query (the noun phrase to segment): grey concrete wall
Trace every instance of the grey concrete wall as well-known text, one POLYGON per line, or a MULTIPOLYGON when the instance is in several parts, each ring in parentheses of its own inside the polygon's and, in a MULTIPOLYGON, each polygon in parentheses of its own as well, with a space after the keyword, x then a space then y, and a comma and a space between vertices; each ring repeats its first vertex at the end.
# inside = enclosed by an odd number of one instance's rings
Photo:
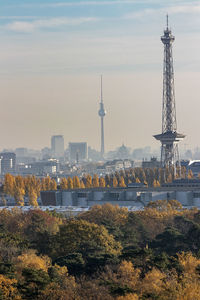
POLYGON ((65 206, 71 206, 73 205, 73 201, 72 192, 68 191, 63 191, 61 192, 62 194, 62 205, 65 206))

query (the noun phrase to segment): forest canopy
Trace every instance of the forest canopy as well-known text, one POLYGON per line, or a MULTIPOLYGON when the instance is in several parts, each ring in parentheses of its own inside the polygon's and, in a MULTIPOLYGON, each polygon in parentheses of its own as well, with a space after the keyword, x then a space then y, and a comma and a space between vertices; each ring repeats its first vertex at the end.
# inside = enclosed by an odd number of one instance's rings
POLYGON ((0 210, 0 299, 18 299, 87 300, 114 299, 121 300, 144 299, 175 299, 179 300, 186 299, 200 299, 200 212, 195 208, 189 210, 183 208, 176 200, 164 201, 160 200, 149 204, 144 210, 134 212, 109 204, 93 207, 88 211, 82 213, 75 217, 69 218, 55 212, 44 212, 39 209, 35 209, 24 212, 17 208, 11 210, 5 209, 0 210))

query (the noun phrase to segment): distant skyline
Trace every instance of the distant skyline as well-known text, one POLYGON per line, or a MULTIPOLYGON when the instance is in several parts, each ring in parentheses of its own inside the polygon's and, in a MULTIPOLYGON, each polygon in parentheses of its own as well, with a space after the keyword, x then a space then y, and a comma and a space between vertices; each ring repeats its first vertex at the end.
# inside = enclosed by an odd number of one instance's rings
POLYGON ((65 139, 65 146, 70 142, 85 141, 93 148, 100 150, 100 122, 98 114, 100 98, 100 75, 103 74, 104 82, 104 105, 107 112, 105 119, 105 152, 124 144, 134 149, 148 145, 158 149, 159 145, 152 136, 161 130, 162 86, 163 46, 160 39, 166 24, 166 14, 169 13, 169 23, 175 38, 173 48, 178 131, 188 136, 180 146, 186 145, 189 149, 200 145, 198 138, 199 127, 200 95, 199 87, 200 75, 200 2, 192 0, 119 0, 97 1, 14 0, 0 1, 0 97, 1 101, 0 124, 1 149, 23 147, 39 149, 50 145, 51 135, 62 134, 65 139))

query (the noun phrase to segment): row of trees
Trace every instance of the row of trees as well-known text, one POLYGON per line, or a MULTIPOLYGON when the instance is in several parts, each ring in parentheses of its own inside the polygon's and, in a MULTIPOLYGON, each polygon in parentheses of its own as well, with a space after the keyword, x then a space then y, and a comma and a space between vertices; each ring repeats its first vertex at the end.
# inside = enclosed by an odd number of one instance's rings
POLYGON ((19 175, 15 176, 14 176, 10 174, 6 174, 4 178, 3 189, 3 193, 10 196, 14 197, 15 201, 18 206, 23 206, 24 204, 24 197, 27 196, 29 200, 29 205, 34 206, 38 206, 38 204, 37 200, 40 195, 40 191, 43 190, 56 190, 57 188, 57 184, 55 180, 50 178, 51 177, 42 178, 42 180, 39 179, 34 176, 23 177, 19 175))
MULTIPOLYGON (((157 168, 152 169, 148 168, 143 169, 143 168, 133 168, 126 170, 121 170, 112 174, 99 177, 95 174, 93 177, 90 175, 84 175, 81 179, 77 176, 65 178, 62 178, 58 187, 56 181, 48 176, 48 177, 40 179, 33 176, 22 177, 21 175, 14 176, 10 174, 6 174, 4 180, 4 186, 3 190, 4 194, 12 196, 15 200, 17 205, 23 206, 24 202, 24 196, 28 197, 30 205, 37 206, 37 199, 40 195, 40 191, 51 190, 57 190, 57 188, 63 189, 93 188, 116 187, 125 187, 132 183, 142 183, 147 186, 153 187, 160 187, 160 185, 166 182, 170 182, 176 178, 173 168, 167 168, 163 169, 157 168)), ((177 175, 183 178, 193 178, 193 174, 190 170, 186 175, 186 170, 183 166, 180 171, 178 168, 177 175)), ((5 201, 4 197, 3 199, 4 203, 5 201)))
POLYGON ((93 207, 88 211, 80 214, 73 218, 67 218, 54 212, 44 212, 37 209, 24 212, 16 208, 11 210, 4 209, 0 211, 0 299, 13 300, 31 299, 36 300, 115 300, 135 300, 144 299, 181 300, 200 299, 200 212, 196 209, 188 210, 182 208, 181 204, 174 200, 169 201, 159 201, 152 203, 142 211, 130 212, 126 209, 108 204, 93 207))

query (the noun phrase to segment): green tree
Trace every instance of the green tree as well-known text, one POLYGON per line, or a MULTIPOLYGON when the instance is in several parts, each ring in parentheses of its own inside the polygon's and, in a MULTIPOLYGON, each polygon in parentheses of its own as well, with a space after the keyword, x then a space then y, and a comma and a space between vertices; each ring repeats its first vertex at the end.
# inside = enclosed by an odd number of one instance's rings
POLYGON ((58 233, 54 237, 52 241, 52 256, 55 257, 64 256, 68 253, 82 253, 82 255, 88 255, 89 251, 92 251, 92 253, 104 252, 106 254, 118 255, 121 251, 121 247, 120 243, 116 242, 113 237, 113 236, 108 234, 108 232, 104 226, 100 226, 83 220, 69 219, 65 225, 61 225, 58 233))

